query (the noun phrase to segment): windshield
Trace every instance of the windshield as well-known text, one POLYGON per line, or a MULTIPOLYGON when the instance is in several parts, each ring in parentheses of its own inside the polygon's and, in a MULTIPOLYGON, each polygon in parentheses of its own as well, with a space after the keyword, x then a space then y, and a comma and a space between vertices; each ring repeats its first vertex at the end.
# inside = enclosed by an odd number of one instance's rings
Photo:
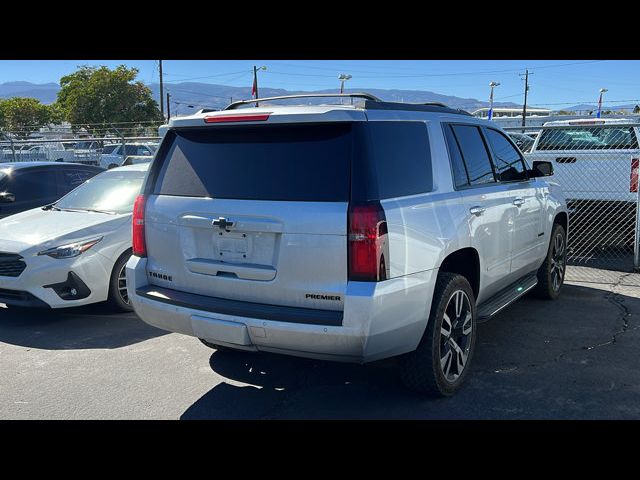
POLYGON ((99 174, 82 184, 58 201, 54 206, 60 209, 67 210, 100 211, 117 214, 132 213, 135 198, 140 192, 145 173, 144 171, 135 171, 115 172, 111 171, 99 174))
POLYGON ((632 127, 577 127, 569 129, 544 129, 540 137, 537 150, 578 150, 621 149, 637 149, 638 147, 636 136, 632 127))

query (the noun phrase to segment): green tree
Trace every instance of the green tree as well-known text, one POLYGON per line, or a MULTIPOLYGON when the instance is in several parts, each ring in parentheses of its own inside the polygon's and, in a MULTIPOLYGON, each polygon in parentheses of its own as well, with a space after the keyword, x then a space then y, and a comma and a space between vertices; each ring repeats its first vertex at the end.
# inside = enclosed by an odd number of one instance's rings
POLYGON ((0 126, 6 130, 15 133, 18 137, 25 138, 31 133, 53 121, 55 116, 53 108, 43 104, 38 99, 23 97, 15 97, 4 100, 0 100, 0 126))
POLYGON ((109 130, 116 133, 116 129, 131 134, 137 133, 153 122, 159 125, 163 121, 157 104, 153 99, 151 90, 141 82, 135 80, 139 70, 122 65, 113 70, 106 67, 82 66, 75 72, 60 79, 61 88, 58 94, 56 105, 66 120, 77 128, 84 127, 96 136, 109 130))
POLYGON ((633 108, 633 113, 635 114, 640 113, 640 105, 636 105, 634 109, 633 108))

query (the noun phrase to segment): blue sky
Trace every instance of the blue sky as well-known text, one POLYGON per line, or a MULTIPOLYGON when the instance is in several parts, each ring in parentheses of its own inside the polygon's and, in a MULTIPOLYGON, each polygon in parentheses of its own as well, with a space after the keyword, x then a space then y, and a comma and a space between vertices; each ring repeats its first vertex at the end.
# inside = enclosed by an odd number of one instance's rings
MULTIPOLYGON (((640 103, 640 61, 610 60, 601 61, 587 60, 458 60, 451 61, 381 60, 197 60, 164 60, 165 83, 192 81, 238 86, 251 86, 253 65, 267 65, 267 70, 260 73, 260 85, 266 87, 309 90, 338 87, 337 74, 349 73, 354 77, 347 82, 347 88, 358 90, 370 88, 389 88, 427 90, 449 95, 484 100, 488 98, 490 81, 501 82, 494 95, 497 101, 522 102, 523 82, 518 74, 529 68, 533 73, 530 77, 529 104, 534 105, 551 105, 555 108, 586 102, 593 103, 597 101, 599 88, 609 89, 604 104, 640 103)), ((139 78, 146 83, 158 81, 157 62, 153 60, 80 60, 8 61, 0 61, 0 83, 21 80, 37 83, 57 82, 62 75, 73 72, 78 65, 105 65, 112 67, 123 64, 140 68, 139 78)))

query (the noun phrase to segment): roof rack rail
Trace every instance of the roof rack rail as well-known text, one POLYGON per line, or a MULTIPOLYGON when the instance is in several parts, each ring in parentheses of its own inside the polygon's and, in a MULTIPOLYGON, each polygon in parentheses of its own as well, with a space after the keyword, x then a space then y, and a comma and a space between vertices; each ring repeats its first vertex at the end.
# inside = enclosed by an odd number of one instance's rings
POLYGON ((372 102, 366 101, 364 108, 374 110, 395 110, 416 111, 440 113, 446 113, 462 115, 472 116, 469 112, 462 110, 450 107, 444 104, 438 102, 420 103, 382 102, 384 101, 372 102))
POLYGON ((298 94, 282 96, 268 97, 248 100, 244 100, 233 102, 222 110, 232 110, 242 105, 275 100, 303 98, 324 98, 328 97, 349 98, 363 98, 366 100, 374 102, 382 102, 379 98, 367 93, 338 93, 334 94, 330 93, 322 93, 318 94, 298 94))

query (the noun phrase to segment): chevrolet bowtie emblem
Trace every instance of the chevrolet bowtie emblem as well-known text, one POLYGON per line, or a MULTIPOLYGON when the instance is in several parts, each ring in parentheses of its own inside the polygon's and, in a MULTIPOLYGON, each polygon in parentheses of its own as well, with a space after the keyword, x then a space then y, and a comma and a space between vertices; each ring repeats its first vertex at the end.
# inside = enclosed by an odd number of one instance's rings
POLYGON ((213 221, 212 224, 214 227, 218 227, 221 229, 228 229, 233 226, 235 222, 231 221, 229 221, 225 218, 223 217, 219 217, 218 219, 213 221))

